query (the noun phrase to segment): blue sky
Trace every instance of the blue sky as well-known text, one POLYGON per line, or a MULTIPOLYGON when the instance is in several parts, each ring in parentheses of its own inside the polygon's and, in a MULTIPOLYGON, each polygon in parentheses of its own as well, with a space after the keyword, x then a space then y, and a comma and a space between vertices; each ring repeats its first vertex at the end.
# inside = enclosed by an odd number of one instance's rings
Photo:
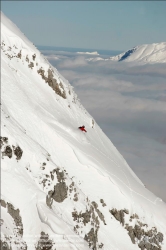
POLYGON ((64 47, 119 50, 125 50, 140 44, 166 41, 166 1, 1 1, 1 10, 16 24, 35 45, 59 46, 64 47))

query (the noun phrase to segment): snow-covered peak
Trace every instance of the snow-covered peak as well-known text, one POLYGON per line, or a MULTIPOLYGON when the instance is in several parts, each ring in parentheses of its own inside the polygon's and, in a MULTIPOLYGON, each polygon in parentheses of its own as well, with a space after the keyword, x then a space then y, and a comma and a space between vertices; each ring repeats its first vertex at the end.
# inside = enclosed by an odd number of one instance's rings
POLYGON ((1 42, 1 83, 1 91, 2 95, 1 106, 2 127, 1 131, 2 173, 1 222, 2 244, 7 244, 9 249, 19 249, 37 250, 46 248, 47 243, 50 249, 62 250, 67 249, 79 250, 98 249, 110 250, 115 249, 121 250, 152 249, 166 249, 166 243, 166 206, 164 202, 149 191, 129 167, 125 160, 102 131, 93 118, 82 106, 68 81, 53 67, 48 62, 35 47, 5 15, 1 14, 2 29, 1 42), (82 131, 77 127, 84 125, 88 133, 82 131))
POLYGON ((137 46, 121 54, 110 58, 111 60, 116 61, 134 62, 149 63, 165 63, 166 61, 166 42, 161 42, 163 43, 144 44, 144 45, 137 46))

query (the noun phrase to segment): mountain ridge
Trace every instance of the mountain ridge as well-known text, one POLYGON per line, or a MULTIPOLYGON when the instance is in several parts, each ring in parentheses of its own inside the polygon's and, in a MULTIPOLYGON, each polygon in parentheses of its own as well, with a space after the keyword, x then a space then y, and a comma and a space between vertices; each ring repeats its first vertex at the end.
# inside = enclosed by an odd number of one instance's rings
POLYGON ((152 63, 165 63, 166 61, 166 42, 160 42, 162 43, 145 44, 134 47, 131 49, 114 57, 110 57, 110 60, 117 61, 133 62, 152 63))

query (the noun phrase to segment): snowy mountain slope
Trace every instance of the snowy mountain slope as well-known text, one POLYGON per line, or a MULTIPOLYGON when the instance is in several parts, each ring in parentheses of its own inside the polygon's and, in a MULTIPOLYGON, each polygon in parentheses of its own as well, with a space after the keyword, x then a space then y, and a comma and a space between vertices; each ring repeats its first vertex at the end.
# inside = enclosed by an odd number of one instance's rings
POLYGON ((7 17, 2 12, 1 17, 1 83, 2 98, 1 103, 2 127, 1 131, 2 173, 2 193, 1 202, 2 216, 1 220, 2 244, 7 244, 8 250, 11 244, 12 249, 54 249, 58 250, 71 249, 85 250, 90 249, 121 250, 150 249, 166 249, 166 204, 148 190, 131 170, 124 159, 88 113, 80 103, 70 84, 48 62, 33 45, 7 17), (88 132, 85 134, 77 127, 84 124, 88 132))
POLYGON ((121 54, 114 57, 109 58, 114 61, 120 61, 133 62, 152 63, 165 63, 166 61, 166 42, 164 42, 160 43, 146 44, 135 47, 121 54))
POLYGON ((129 62, 142 64, 149 63, 166 63, 166 42, 164 42, 160 43, 146 44, 134 47, 125 52, 120 54, 116 56, 111 57, 106 59, 100 57, 90 58, 89 58, 86 60, 94 62, 99 61, 109 61, 122 62, 120 61, 129 62))

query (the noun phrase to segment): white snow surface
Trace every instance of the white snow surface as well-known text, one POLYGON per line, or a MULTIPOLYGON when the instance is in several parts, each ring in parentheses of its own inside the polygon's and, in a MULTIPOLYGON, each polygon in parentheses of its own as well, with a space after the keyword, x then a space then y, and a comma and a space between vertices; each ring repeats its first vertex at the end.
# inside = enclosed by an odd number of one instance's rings
POLYGON ((117 61, 133 62, 144 63, 166 63, 166 42, 160 42, 162 43, 145 44, 138 46, 135 47, 125 52, 113 57, 110 57, 110 60, 117 61))
MULTIPOLYGON (((58 71, 52 66, 48 62, 35 47, 23 34, 2 12, 1 14, 1 96, 1 115, 2 119, 1 130, 1 136, 7 137, 9 146, 19 146, 24 151, 20 160, 16 160, 14 153, 11 159, 4 155, 1 160, 2 175, 1 184, 2 199, 12 204, 15 209, 19 209, 23 225, 23 233, 22 242, 26 242, 28 250, 34 250, 42 231, 49 235, 54 243, 55 250, 74 249, 85 250, 90 248, 84 238, 93 226, 90 222, 85 225, 80 221, 77 233, 73 230, 77 223, 71 215, 74 210, 85 212, 93 201, 98 204, 98 208, 104 216, 106 225, 99 218, 98 242, 96 248, 100 250, 99 246, 102 242, 104 250, 133 250, 140 249, 137 244, 132 243, 127 231, 109 211, 114 208, 119 209, 128 209, 129 213, 125 215, 125 220, 132 225, 136 224, 136 219, 130 223, 128 218, 136 213, 142 223, 146 223, 148 230, 154 227, 165 236, 160 249, 166 249, 166 204, 147 189, 130 168, 122 156, 96 123, 93 117, 82 106, 68 81, 62 77, 58 71), (47 206, 46 199, 48 192, 54 188, 58 181, 55 174, 53 179, 50 173, 57 168, 65 172, 65 182, 68 187, 74 182, 75 192, 78 196, 78 201, 73 201, 74 191, 70 193, 68 188, 67 198, 62 202, 53 201, 52 208, 47 206), (58 95, 54 91, 36 71, 42 67, 46 72, 51 67, 55 79, 62 84, 66 93, 66 100, 58 95), (26 59, 26 55, 34 64, 33 69, 29 68, 26 59), (88 133, 84 133, 77 128, 84 124, 88 133), (102 206, 100 199, 104 200, 107 206, 102 206), (21 51, 21 59, 16 56, 21 51), (36 54, 35 62, 31 59, 36 54), (47 178, 45 185, 41 182, 47 178)), ((4 207, 2 217, 4 223, 2 227, 2 239, 14 234, 14 224, 13 219, 4 207)), ((20 249, 20 245, 14 244, 12 249, 20 249)), ((157 49, 157 45, 152 47, 157 49)))

